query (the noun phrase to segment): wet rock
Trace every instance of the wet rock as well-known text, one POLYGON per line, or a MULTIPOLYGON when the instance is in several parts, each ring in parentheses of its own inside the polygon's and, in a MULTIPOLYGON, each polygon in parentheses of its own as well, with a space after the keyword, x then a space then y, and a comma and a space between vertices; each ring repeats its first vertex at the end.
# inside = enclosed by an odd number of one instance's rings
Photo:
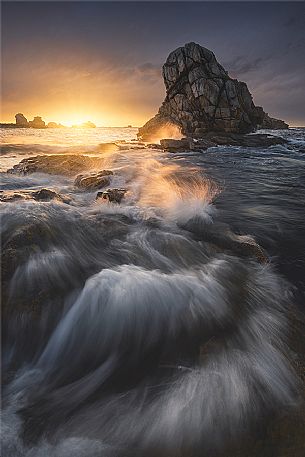
POLYGON ((23 159, 11 169, 6 172, 16 174, 22 174, 24 175, 36 172, 72 176, 82 171, 95 168, 101 165, 102 159, 94 157, 90 157, 82 155, 66 155, 40 155, 23 159))
POLYGON ((239 253, 241 256, 248 257, 252 257, 256 259, 260 263, 264 264, 269 262, 269 259, 266 253, 263 249, 251 236, 245 235, 236 235, 232 237, 231 248, 235 253, 239 253))
POLYGON ((215 134, 214 132, 206 133, 204 137, 193 140, 192 138, 188 138, 179 140, 167 139, 160 140, 161 149, 172 152, 187 151, 196 151, 205 150, 211 147, 220 145, 227 146, 261 147, 269 147, 275 145, 282 145, 288 143, 285 139, 277 136, 273 136, 265 134, 245 134, 247 135, 230 133, 215 134))
POLYGON ((248 235, 238 235, 231 231, 227 224, 216 222, 207 225, 205 221, 198 217, 194 217, 184 224, 180 224, 180 227, 193 233, 196 239, 209 243, 215 246, 218 250, 241 257, 252 258, 256 259, 260 264, 268 263, 269 260, 267 255, 263 248, 256 242, 252 236, 248 235))
POLYGON ((206 139, 216 145, 229 145, 233 146, 256 147, 267 147, 278 144, 282 145, 288 143, 285 139, 277 136, 273 136, 265 134, 252 134, 248 135, 234 134, 220 134, 210 133, 206 135, 206 139))
POLYGON ((271 128, 287 128, 287 123, 271 118, 264 112, 263 108, 255 106, 246 84, 230 77, 227 72, 217 61, 214 54, 207 49, 195 43, 189 43, 182 47, 178 48, 169 55, 163 67, 163 76, 166 89, 166 97, 156 116, 139 129, 138 138, 149 141, 163 128, 174 127, 179 129, 183 135, 200 137, 209 131, 218 132, 245 133, 253 132, 257 127, 267 125, 271 128))
POLYGON ((210 147, 216 146, 216 144, 210 140, 208 139, 199 139, 201 140, 197 140, 194 144, 194 150, 205 150, 209 148, 210 147))
POLYGON ((31 200, 31 196, 30 194, 23 191, 17 191, 19 192, 11 191, 0 191, 0 201, 5 203, 18 201, 19 200, 31 200))
POLYGON ((151 144, 147 144, 147 148, 156 149, 163 149, 161 145, 162 144, 154 143, 149 143, 151 144))
POLYGON ((117 203, 117 204, 121 203, 122 199, 124 198, 125 194, 127 191, 127 189, 115 188, 113 189, 107 189, 106 191, 100 192, 97 193, 96 200, 102 200, 103 202, 112 203, 117 203))
POLYGON ((194 143, 192 139, 190 138, 184 138, 180 140, 170 139, 161 139, 160 142, 161 148, 165 150, 178 151, 183 151, 192 150, 194 147, 194 143))
POLYGON ((49 189, 44 188, 37 191, 0 191, 0 201, 5 203, 18 201, 19 200, 28 200, 45 201, 45 202, 53 200, 57 200, 66 203, 70 203, 71 199, 68 197, 59 195, 58 193, 49 189))
POLYGON ((110 180, 109 176, 113 175, 113 172, 109 170, 101 170, 100 172, 88 175, 79 175, 75 180, 74 185, 82 189, 89 190, 95 190, 109 185, 110 184, 110 180))
POLYGON ((36 200, 41 201, 49 201, 55 198, 59 198, 59 194, 51 190, 43 188, 44 189, 41 189, 32 193, 32 197, 36 200))

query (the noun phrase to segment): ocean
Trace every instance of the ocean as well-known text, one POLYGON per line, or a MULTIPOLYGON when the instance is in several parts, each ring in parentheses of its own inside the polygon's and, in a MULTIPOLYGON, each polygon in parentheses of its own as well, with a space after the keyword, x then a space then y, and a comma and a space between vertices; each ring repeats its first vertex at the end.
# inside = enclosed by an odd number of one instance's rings
MULTIPOLYGON (((4 307, 3 335, 3 402, 2 435, 4 457, 88 457, 233 455, 228 450, 250 433, 258 433, 276 416, 298 407, 297 378, 289 360, 300 358, 301 344, 291 344, 288 320, 292 308, 303 316, 305 307, 305 128, 266 132, 287 138, 287 144, 261 148, 220 146, 196 153, 168 153, 136 144, 136 128, 98 128, 94 129, 1 129, 1 192, 35 191, 44 188, 57 192, 64 200, 39 201, 19 199, 1 203, 4 307), (5 172, 25 158, 53 154, 83 154, 97 159, 97 169, 112 170, 109 188, 123 188, 127 191, 121 203, 103 203, 96 198, 97 190, 83 190, 74 185, 75 175, 36 173, 22 175, 5 172), (100 143, 119 141, 119 149, 103 153, 100 143)), ((271 442, 268 456, 275 455, 271 442)))

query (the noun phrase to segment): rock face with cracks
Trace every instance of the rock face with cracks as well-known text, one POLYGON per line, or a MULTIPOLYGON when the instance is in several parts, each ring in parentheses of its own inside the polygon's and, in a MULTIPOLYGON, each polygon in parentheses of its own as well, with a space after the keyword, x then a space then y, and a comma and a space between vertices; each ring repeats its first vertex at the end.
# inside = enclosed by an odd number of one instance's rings
MULTIPOLYGON (((148 141, 158 136, 158 132, 163 132, 169 129, 179 129, 182 135, 198 138, 202 137, 208 132, 249 133, 258 128, 285 129, 289 126, 283 121, 272 118, 260 107, 256 107, 246 84, 230 77, 227 72, 217 61, 214 54, 207 49, 195 43, 189 43, 182 47, 178 48, 169 55, 163 67, 163 76, 166 89, 166 97, 157 115, 140 128, 138 135, 141 140, 148 141)), ((164 138, 169 137, 161 133, 159 137, 164 138)))

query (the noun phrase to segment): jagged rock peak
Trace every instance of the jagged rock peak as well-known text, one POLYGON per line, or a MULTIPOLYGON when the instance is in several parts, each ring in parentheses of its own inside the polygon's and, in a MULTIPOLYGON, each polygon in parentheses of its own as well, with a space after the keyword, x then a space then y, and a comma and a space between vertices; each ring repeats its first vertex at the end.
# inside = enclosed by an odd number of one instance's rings
POLYGON ((270 118, 261 107, 256 107, 246 84, 230 77, 227 72, 217 61, 212 51, 192 42, 171 52, 162 68, 162 72, 166 89, 166 97, 156 116, 139 129, 139 138, 150 141, 152 137, 158 136, 158 132, 170 127, 178 129, 183 136, 201 137, 210 132, 248 133, 254 131, 257 127, 268 128, 288 128, 287 124, 282 121, 270 118))

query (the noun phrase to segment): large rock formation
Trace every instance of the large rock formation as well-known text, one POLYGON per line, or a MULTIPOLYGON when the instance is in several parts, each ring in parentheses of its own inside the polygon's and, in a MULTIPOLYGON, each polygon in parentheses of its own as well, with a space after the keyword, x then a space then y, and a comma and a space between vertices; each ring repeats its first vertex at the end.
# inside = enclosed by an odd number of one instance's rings
POLYGON ((27 118, 21 113, 17 113, 15 116, 16 122, 16 126, 21 127, 28 127, 29 125, 27 118))
POLYGON ((34 117, 33 121, 29 121, 29 126, 33 128, 37 128, 41 129, 42 128, 46 128, 45 122, 44 122, 40 116, 35 116, 37 117, 34 117))
POLYGON ((289 128, 285 122, 271 118, 264 112, 263 108, 255 106, 246 84, 230 77, 227 72, 217 61, 213 53, 207 49, 195 43, 189 43, 172 52, 163 66, 163 76, 166 88, 166 97, 157 115, 140 128, 138 136, 145 141, 150 141, 154 137, 165 138, 178 137, 162 133, 168 129, 179 130, 183 136, 202 137, 208 132, 249 133, 260 127, 267 128, 289 128))

